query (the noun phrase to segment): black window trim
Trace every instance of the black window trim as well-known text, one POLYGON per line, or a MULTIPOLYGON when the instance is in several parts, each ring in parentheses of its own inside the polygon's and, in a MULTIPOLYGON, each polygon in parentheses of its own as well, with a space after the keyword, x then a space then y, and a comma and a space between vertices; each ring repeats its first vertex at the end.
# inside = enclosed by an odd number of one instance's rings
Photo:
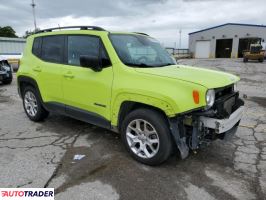
POLYGON ((39 37, 36 37, 33 39, 31 51, 32 55, 34 55, 36 58, 41 59, 41 56, 40 58, 41 54, 42 46, 43 37, 41 36, 37 36, 39 37), (40 55, 39 55, 36 55, 33 51, 34 44, 37 39, 40 39, 40 45, 39 43, 40 53, 39 51, 40 55))
POLYGON ((59 34, 55 35, 51 35, 39 36, 42 37, 41 50, 41 52, 40 59, 45 62, 57 64, 65 64, 64 61, 64 56, 65 42, 65 35, 59 34), (62 61, 60 62, 56 62, 44 60, 42 57, 43 50, 42 46, 43 48, 43 39, 49 37, 54 37, 56 36, 60 36, 64 37, 63 40, 64 40, 63 45, 63 54, 62 61))
MULTIPOLYGON (((97 37, 99 40, 99 56, 103 56, 101 54, 101 50, 103 50, 109 60, 110 64, 110 65, 103 67, 103 69, 110 67, 112 67, 112 62, 104 44, 101 37, 96 35, 82 34, 57 34, 53 35, 48 35, 35 37, 33 40, 31 53, 37 58, 45 62, 57 64, 61 64, 76 67, 83 67, 79 65, 68 64, 68 36, 82 36, 93 37, 97 37), (63 57, 62 62, 53 62, 42 59, 41 54, 42 56, 42 52, 43 38, 46 37, 51 37, 53 36, 63 36, 64 38, 63 53, 63 57), (33 53, 33 45, 36 38, 41 38, 41 44, 40 49, 41 47, 40 55, 38 56, 33 53)), ((102 64, 101 62, 100 64, 102 64)))
MULTIPOLYGON (((65 64, 64 61, 64 52, 63 53, 63 57, 62 62, 55 62, 44 60, 42 57, 42 52, 43 42, 43 38, 47 37, 58 36, 62 36, 64 37, 64 41, 65 41, 65 35, 57 34, 59 35, 48 35, 35 37, 33 40, 31 53, 37 58, 43 61, 44 62, 58 64, 65 64), (40 52, 40 56, 39 54, 38 56, 33 53, 33 45, 36 38, 41 38, 41 44, 40 48, 41 48, 40 52)), ((65 47, 65 42, 64 44, 63 47, 63 51, 65 47)))
MULTIPOLYGON (((80 36, 95 37, 99 39, 99 53, 100 59, 102 59, 101 56, 101 50, 102 48, 110 62, 110 65, 106 66, 101 69, 104 69, 110 67, 112 67, 112 63, 108 53, 104 44, 101 37, 96 35, 82 34, 65 34, 66 38, 65 39, 65 49, 64 47, 65 51, 64 56, 65 62, 64 64, 69 66, 78 67, 85 68, 79 65, 71 64, 68 63, 68 37, 71 36, 80 36)), ((102 64, 101 62, 100 64, 102 64)))

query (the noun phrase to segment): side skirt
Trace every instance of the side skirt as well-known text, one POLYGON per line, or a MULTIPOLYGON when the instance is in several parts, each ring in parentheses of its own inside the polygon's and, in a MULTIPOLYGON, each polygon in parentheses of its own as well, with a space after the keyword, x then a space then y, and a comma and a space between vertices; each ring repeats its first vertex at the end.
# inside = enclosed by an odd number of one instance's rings
POLYGON ((49 111, 54 112, 71 117, 75 119, 89 123, 103 128, 110 129, 111 131, 111 122, 106 119, 103 117, 95 113, 84 110, 74 107, 55 102, 49 102, 42 105, 49 111))

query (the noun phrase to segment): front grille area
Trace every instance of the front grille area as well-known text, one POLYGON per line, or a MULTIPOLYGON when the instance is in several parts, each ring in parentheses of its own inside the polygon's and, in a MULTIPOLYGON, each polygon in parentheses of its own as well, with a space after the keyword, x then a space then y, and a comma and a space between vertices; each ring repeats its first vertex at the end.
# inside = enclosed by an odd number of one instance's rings
POLYGON ((236 93, 232 93, 221 97, 218 99, 217 98, 213 107, 214 111, 215 109, 216 117, 220 119, 229 117, 230 115, 233 111, 233 106, 235 105, 236 101, 237 100, 239 95, 237 91, 236 93))
POLYGON ((233 85, 230 85, 223 88, 221 88, 215 89, 215 94, 216 94, 215 98, 215 102, 211 109, 198 111, 193 112, 194 115, 199 116, 203 116, 212 118, 221 119, 229 118, 231 114, 239 108, 239 107, 244 105, 244 101, 243 100, 239 98, 239 92, 235 92, 234 89, 233 85))
POLYGON ((221 88, 215 89, 215 93, 216 99, 218 99, 229 94, 232 94, 234 92, 234 88, 233 85, 229 85, 229 86, 221 88))
POLYGON ((245 104, 244 103, 239 97, 239 92, 235 92, 232 84, 230 86, 222 88, 217 89, 215 90, 216 98, 213 108, 216 114, 216 117, 219 119, 227 118, 236 110, 241 106, 245 104))

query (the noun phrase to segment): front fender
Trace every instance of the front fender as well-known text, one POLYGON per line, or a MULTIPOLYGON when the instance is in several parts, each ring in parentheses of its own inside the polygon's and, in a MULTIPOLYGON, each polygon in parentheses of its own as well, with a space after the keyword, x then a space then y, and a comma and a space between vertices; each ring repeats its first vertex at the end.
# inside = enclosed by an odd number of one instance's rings
POLYGON ((151 96, 147 95, 132 93, 123 93, 118 95, 117 96, 112 105, 111 119, 111 123, 113 126, 117 126, 118 124, 119 113, 121 106, 123 102, 128 101, 140 103, 155 107, 161 109, 168 117, 172 117, 175 116, 174 106, 178 106, 173 104, 175 103, 167 101, 165 98, 155 98, 151 96))

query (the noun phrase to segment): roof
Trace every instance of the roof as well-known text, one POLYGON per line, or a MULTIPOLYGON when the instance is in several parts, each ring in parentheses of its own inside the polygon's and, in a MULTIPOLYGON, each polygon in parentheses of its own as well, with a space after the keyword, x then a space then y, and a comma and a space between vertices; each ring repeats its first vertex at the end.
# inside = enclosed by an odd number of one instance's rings
MULTIPOLYGON (((61 31, 70 31, 74 29, 83 30, 88 31, 86 30, 97 31, 106 32, 110 33, 110 32, 110 31, 108 31, 100 27, 96 26, 67 26, 63 27, 58 27, 45 29, 37 31, 32 35, 43 33, 50 33, 54 31, 54 30, 59 31, 62 33, 61 31)), ((129 33, 123 32, 111 32, 112 33, 123 34, 137 34, 142 35, 149 36, 148 34, 140 32, 133 32, 129 33)))
POLYGON ((224 24, 208 28, 193 32, 189 33, 189 35, 205 31, 218 28, 221 27, 229 25, 245 26, 254 27, 259 27, 266 28, 266 26, 264 25, 249 24, 233 23, 226 23, 224 24))
POLYGON ((102 28, 97 26, 66 26, 62 27, 57 27, 45 29, 37 31, 35 32, 37 33, 52 32, 54 30, 60 30, 73 29, 88 30, 103 31, 104 31, 106 30, 102 28))
POLYGON ((11 41, 22 42, 26 42, 26 39, 22 38, 16 38, 4 37, 0 37, 0 41, 11 41))
POLYGON ((29 36, 28 38, 31 37, 38 37, 56 35, 73 34, 81 34, 81 33, 85 35, 87 34, 90 35, 99 35, 97 36, 104 35, 108 35, 109 33, 114 34, 120 34, 135 35, 139 35, 151 37, 148 34, 139 32, 123 32, 113 31, 109 31, 103 30, 105 31, 93 30, 89 30, 91 29, 85 30, 72 30, 74 29, 66 30, 58 30, 60 29, 53 31, 41 32, 35 33, 29 36))

